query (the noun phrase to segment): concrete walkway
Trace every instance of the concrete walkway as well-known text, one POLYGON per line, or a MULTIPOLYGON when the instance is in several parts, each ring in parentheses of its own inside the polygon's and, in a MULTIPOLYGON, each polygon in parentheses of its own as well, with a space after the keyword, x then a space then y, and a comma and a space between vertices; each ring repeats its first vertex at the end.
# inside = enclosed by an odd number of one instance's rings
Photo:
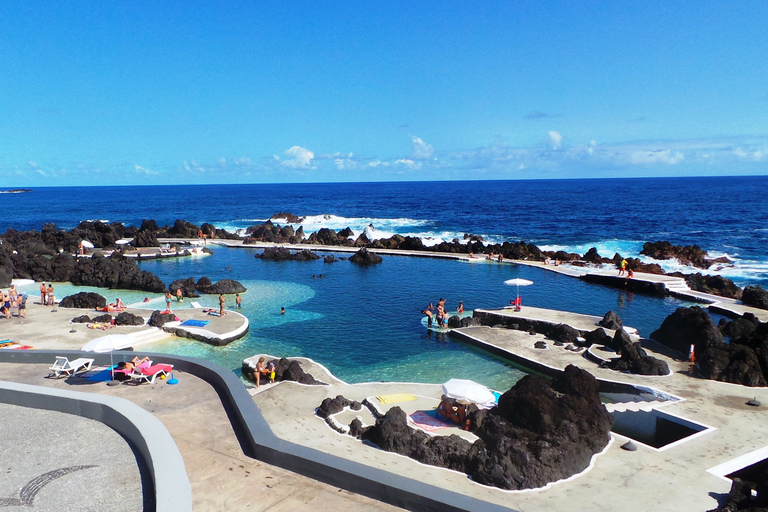
MULTIPOLYGON (((246 457, 243 453, 218 395, 206 382, 189 374, 174 372, 179 384, 171 386, 159 380, 154 384, 108 386, 103 383, 74 385, 78 379, 47 379, 47 365, 0 363, 0 374, 3 380, 122 397, 147 410, 160 420, 171 434, 183 458, 192 487, 193 507, 195 511, 212 512, 232 510, 277 511, 285 510, 392 511, 399 509, 246 457)), ((61 429, 50 424, 38 434, 46 441, 39 444, 44 447, 54 442, 60 451, 80 450, 80 443, 90 442, 90 437, 67 433, 80 432, 81 418, 61 413, 50 413, 55 425, 67 425, 61 429)), ((76 500, 78 494, 90 485, 100 487, 91 491, 94 496, 116 492, 122 484, 89 479, 83 481, 80 487, 50 487, 57 495, 48 498, 48 485, 38 495, 44 499, 76 500)), ((10 496, 18 489, 16 481, 37 476, 19 471, 19 477, 12 481, 0 476, 0 483, 9 489, 0 492, 10 496)), ((23 431, 29 416, 3 416, 3 426, 23 431)), ((90 450, 110 454, 113 449, 119 454, 121 439, 114 432, 119 442, 107 441, 106 445, 93 444, 90 450)), ((35 510, 141 510, 140 502, 138 507, 94 508, 69 507, 39 508, 35 510)), ((11 453, 15 439, 0 435, 0 450, 6 454, 11 453)), ((67 465, 52 457, 47 457, 44 448, 37 459, 57 468, 67 465)), ((133 460, 131 455, 122 454, 121 459, 133 460)), ((58 479, 64 482, 72 474, 58 479)), ((80 471, 84 479, 87 471, 80 471)), ((134 486, 133 494, 140 494, 134 486)))

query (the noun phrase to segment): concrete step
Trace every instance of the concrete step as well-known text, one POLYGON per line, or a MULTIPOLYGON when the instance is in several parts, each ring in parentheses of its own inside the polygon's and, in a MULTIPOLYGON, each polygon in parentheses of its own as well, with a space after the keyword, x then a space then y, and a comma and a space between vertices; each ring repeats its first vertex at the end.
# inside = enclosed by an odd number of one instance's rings
POLYGON ((156 327, 149 327, 149 328, 130 334, 132 345, 134 347, 141 346, 166 339, 172 336, 172 335, 156 327))

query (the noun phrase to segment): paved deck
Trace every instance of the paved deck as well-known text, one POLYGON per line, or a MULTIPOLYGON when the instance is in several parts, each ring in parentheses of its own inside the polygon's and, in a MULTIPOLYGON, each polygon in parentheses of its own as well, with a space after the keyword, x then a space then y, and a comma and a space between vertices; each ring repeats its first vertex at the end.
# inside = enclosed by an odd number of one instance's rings
MULTIPOLYGON (((21 499, 20 493, 29 498, 25 506, 4 504, 6 510, 21 510, 31 508, 38 511, 93 510, 122 512, 142 510, 143 505, 140 469, 131 447, 118 433, 100 422, 68 414, 0 403, 0 415, 3 419, 1 442, 3 457, 3 470, 0 479, 0 501, 9 498, 21 499), (41 479, 39 490, 35 493, 37 477, 41 479)), ((4 378, 6 369, 2 367, 4 378)))
MULTIPOLYGON (((124 334, 129 336, 120 348, 151 346, 152 342, 170 338, 174 333, 145 325, 141 326, 118 326, 105 330, 88 328, 86 324, 70 323, 71 319, 84 314, 93 317, 104 314, 104 312, 82 309, 42 306, 39 301, 29 300, 27 306, 27 318, 16 317, 16 309, 12 310, 13 315, 11 319, 0 317, 0 336, 39 349, 57 349, 78 350, 92 339, 111 334, 124 334)), ((186 328, 178 325, 176 329, 207 338, 214 344, 222 344, 223 340, 231 341, 245 335, 248 331, 249 323, 247 318, 239 313, 225 310, 228 314, 223 317, 210 315, 197 308, 173 310, 182 322, 189 319, 205 320, 211 322, 202 328, 186 328)), ((125 311, 141 316, 148 320, 153 310, 129 307, 125 311)), ((112 316, 119 314, 113 311, 112 316)), ((182 331, 178 335, 186 335, 182 331)), ((174 330, 169 326, 168 331, 174 330)))
MULTIPOLYGON (((187 373, 174 372, 179 384, 171 386, 162 381, 152 384, 108 386, 103 383, 74 384, 78 379, 47 379, 47 365, 0 363, 0 374, 3 380, 120 397, 129 400, 155 415, 170 432, 183 458, 191 485, 194 510, 204 512, 233 510, 276 511, 286 510, 391 511, 400 509, 296 474, 247 457, 243 454, 218 394, 208 383, 187 373)), ((86 455, 72 464, 109 463, 103 459, 115 450, 122 466, 126 459, 126 482, 120 482, 121 477, 93 479, 92 475, 77 485, 69 485, 78 474, 67 475, 44 487, 37 496, 41 503, 52 503, 54 499, 67 504, 77 500, 82 491, 97 497, 112 495, 122 498, 125 485, 133 485, 132 495, 141 495, 136 487, 135 465, 130 451, 125 452, 126 444, 116 433, 105 427, 111 434, 103 444, 87 435, 91 430, 82 427, 82 418, 62 413, 48 412, 47 417, 56 424, 55 429, 46 421, 38 432, 40 450, 30 447, 37 458, 29 460, 47 464, 44 468, 30 467, 24 462, 13 465, 13 478, 6 478, 5 468, 0 479, 0 496, 11 496, 26 482, 44 472, 52 464, 54 469, 70 465, 53 456, 46 456, 46 447, 54 443, 57 447, 54 453, 83 451, 86 455)), ((102 506, 92 507, 69 506, 38 508, 34 510, 100 510, 122 512, 141 509, 141 505, 130 506, 105 497, 102 506)), ((25 431, 30 421, 39 417, 32 411, 33 416, 17 415, 3 416, 3 426, 14 431, 25 431)), ((16 438, 3 435, 0 439, 0 449, 5 454, 14 453, 16 438)), ((85 479, 86 470, 78 472, 85 479)))
MULTIPOLYGON (((476 309, 475 313, 485 314, 495 316, 501 319, 522 319, 546 323, 552 325, 565 324, 581 331, 592 331, 600 327, 599 323, 603 317, 549 309, 523 306, 520 311, 510 307, 492 310, 486 309, 476 309)), ((625 325, 624 329, 630 334, 637 334, 637 329, 625 325)), ((606 329, 609 334, 613 335, 614 331, 606 329)))

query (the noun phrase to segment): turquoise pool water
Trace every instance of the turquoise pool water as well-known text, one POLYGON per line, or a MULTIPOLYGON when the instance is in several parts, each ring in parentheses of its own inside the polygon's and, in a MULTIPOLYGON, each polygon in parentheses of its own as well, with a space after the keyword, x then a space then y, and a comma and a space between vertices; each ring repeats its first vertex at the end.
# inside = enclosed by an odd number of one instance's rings
MULTIPOLYGON (((359 267, 344 260, 329 264, 320 260, 309 262, 271 262, 254 258, 257 250, 216 248, 212 257, 195 259, 185 258, 141 262, 142 268, 158 275, 166 283, 182 278, 207 276, 214 281, 228 277, 240 281, 248 290, 243 296, 243 313, 249 318, 251 329, 247 336, 225 347, 215 347, 191 340, 179 339, 154 345, 151 350, 206 358, 238 372, 243 359, 262 352, 280 357, 300 356, 312 358, 326 366, 338 377, 349 382, 378 381, 407 381, 441 383, 451 378, 470 378, 497 390, 506 390, 525 374, 520 368, 442 334, 425 329, 420 311, 443 296, 450 310, 455 310, 460 299, 467 309, 500 307, 508 303, 516 290, 502 284, 504 280, 516 277, 532 280, 534 285, 519 289, 526 305, 566 310, 601 316, 609 310, 616 310, 628 325, 636 327, 647 337, 675 308, 686 304, 676 299, 649 297, 584 283, 576 279, 535 268, 486 262, 468 263, 448 260, 385 256, 382 264, 369 267, 359 267), (280 307, 286 307, 286 315, 280 315, 280 307)), ((78 287, 78 291, 97 291, 112 301, 119 295, 126 303, 141 303, 147 293, 78 287)), ((217 296, 203 296, 198 300, 203 306, 217 307, 217 296)), ((70 285, 60 285, 56 288, 59 299, 76 290, 70 285)), ((165 307, 162 296, 150 296, 150 305, 160 310, 165 307)), ((227 296, 227 308, 234 308, 234 296, 227 296)), ((173 303, 173 307, 189 306, 188 300, 181 304, 173 303)))

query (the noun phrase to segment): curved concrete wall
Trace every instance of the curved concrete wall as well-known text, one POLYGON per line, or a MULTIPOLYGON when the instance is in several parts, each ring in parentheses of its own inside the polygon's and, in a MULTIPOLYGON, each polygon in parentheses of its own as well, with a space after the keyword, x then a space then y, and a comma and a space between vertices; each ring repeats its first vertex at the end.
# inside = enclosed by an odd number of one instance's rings
POLYGON ((192 511, 192 499, 190 482, 187 477, 183 460, 170 434, 161 422, 147 411, 127 400, 120 398, 24 384, 0 381, 0 401, 5 403, 72 414, 98 421, 112 428, 133 444, 147 464, 154 487, 156 510, 160 512, 185 511, 192 511))
MULTIPOLYGON (((274 434, 241 381, 233 372, 215 364, 200 359, 173 355, 141 352, 155 360, 160 360, 174 365, 174 371, 188 372, 208 382, 218 393, 243 450, 246 455, 332 485, 410 510, 433 512, 455 512, 466 511, 489 512, 508 512, 512 509, 450 491, 398 475, 280 439, 274 434)), ((65 355, 71 358, 82 356, 79 351, 0 350, 0 362, 51 364, 57 355, 65 355)), ((110 364, 110 354, 90 354, 97 364, 110 364)), ((134 352, 114 352, 132 357, 134 352)))

